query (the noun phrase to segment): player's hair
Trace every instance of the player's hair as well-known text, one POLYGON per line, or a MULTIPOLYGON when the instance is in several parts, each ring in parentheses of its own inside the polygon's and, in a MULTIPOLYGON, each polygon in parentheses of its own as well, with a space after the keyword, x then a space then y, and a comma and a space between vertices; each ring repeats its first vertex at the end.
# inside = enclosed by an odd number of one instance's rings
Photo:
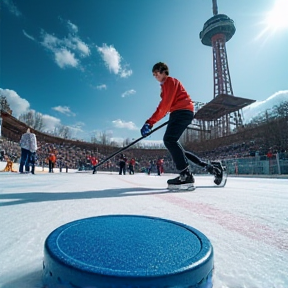
POLYGON ((152 73, 156 71, 158 71, 162 74, 164 71, 166 75, 169 75, 169 70, 168 66, 164 63, 163 62, 159 62, 155 64, 152 69, 152 73))

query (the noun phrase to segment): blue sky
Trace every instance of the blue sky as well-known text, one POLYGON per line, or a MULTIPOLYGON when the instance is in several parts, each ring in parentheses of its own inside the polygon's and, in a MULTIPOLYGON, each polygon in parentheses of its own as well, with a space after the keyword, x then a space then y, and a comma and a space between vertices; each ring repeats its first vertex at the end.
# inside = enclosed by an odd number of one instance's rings
MULTIPOLYGON (((1 25, 0 92, 7 97, 15 117, 29 109, 42 113, 46 121, 46 129, 51 131, 56 124, 70 126, 76 138, 90 140, 92 135, 104 132, 116 139, 123 138, 137 139, 141 136, 139 131, 146 119, 150 117, 159 103, 159 83, 152 77, 151 68, 158 61, 166 62, 170 69, 170 75, 180 80, 195 101, 210 102, 213 97, 212 48, 201 44, 199 34, 205 21, 212 17, 212 0, 83 0, 0 0, 1 25)), ((288 39, 288 24, 287 17, 288 9, 287 0, 244 0, 240 1, 218 0, 218 12, 228 15, 235 22, 236 33, 226 45, 233 90, 236 96, 263 101, 275 93, 288 90, 288 59, 287 55, 288 39), (274 8, 276 4, 280 6, 279 11, 274 8)), ((161 140, 164 129, 151 135, 149 140, 161 140)), ((157 126, 168 118, 164 118, 157 126)))

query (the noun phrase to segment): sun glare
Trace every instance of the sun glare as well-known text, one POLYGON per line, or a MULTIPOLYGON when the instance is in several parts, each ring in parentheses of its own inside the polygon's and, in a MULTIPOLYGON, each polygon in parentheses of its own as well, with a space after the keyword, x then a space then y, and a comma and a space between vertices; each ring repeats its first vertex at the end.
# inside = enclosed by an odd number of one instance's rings
POLYGON ((255 40, 259 40, 262 39, 264 44, 271 36, 277 32, 282 31, 286 28, 288 31, 288 0, 275 0, 273 8, 268 12, 265 15, 263 20, 260 24, 264 26, 264 28, 258 35, 255 40))
POLYGON ((274 31, 284 28, 288 28, 288 0, 276 0, 273 8, 268 14, 265 20, 268 29, 270 29, 274 31))

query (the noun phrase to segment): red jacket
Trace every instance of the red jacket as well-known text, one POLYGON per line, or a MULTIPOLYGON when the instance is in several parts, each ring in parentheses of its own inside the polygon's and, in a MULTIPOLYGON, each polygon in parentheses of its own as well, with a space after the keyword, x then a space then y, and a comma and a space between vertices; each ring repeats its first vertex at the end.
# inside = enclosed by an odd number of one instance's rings
POLYGON ((91 157, 90 159, 92 166, 96 166, 98 163, 98 159, 95 157, 91 157))
POLYGON ((56 155, 54 153, 50 153, 48 159, 53 163, 57 162, 56 161, 56 155))
POLYGON ((145 122, 153 125, 164 117, 168 112, 172 112, 178 110, 187 110, 194 111, 194 106, 190 97, 183 86, 180 81, 172 77, 168 76, 163 84, 161 82, 161 89, 162 89, 160 97, 162 98, 156 110, 152 116, 145 122))
POLYGON ((158 159, 156 165, 158 166, 162 166, 164 164, 164 160, 162 159, 158 159))

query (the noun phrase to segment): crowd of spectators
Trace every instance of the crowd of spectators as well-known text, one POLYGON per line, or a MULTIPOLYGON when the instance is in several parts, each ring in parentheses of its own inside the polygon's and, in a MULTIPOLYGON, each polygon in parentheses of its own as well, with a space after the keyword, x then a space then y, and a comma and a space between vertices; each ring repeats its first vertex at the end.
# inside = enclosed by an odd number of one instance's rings
MULTIPOLYGON (((36 164, 44 169, 49 166, 49 155, 52 150, 56 157, 55 167, 67 172, 70 169, 76 169, 81 171, 86 170, 92 170, 93 166, 90 160, 94 156, 101 162, 112 154, 110 150, 106 151, 96 150, 81 147, 65 142, 59 144, 51 143, 47 143, 43 141, 37 141, 38 145, 38 149, 36 155, 36 164)), ((250 157, 258 157, 259 161, 273 158, 278 153, 280 159, 288 160, 288 152, 275 146, 271 147, 265 147, 265 143, 260 140, 247 141, 249 142, 234 143, 230 145, 224 145, 210 151, 199 151, 195 153, 207 161, 245 158, 250 157)), ((169 173, 176 172, 174 164, 167 150, 163 149, 140 149, 133 148, 125 151, 125 157, 127 160, 127 168, 129 168, 128 164, 131 159, 135 159, 135 163, 134 168, 135 172, 148 172, 157 173, 157 160, 163 159, 163 171, 169 173)), ((0 160, 4 161, 6 155, 15 163, 19 162, 21 154, 21 150, 19 143, 11 141, 5 138, 1 138, 0 147, 0 160)), ((119 171, 120 155, 116 155, 101 166, 98 170, 111 171, 119 171)), ((118 150, 115 147, 114 152, 118 150)))
POLYGON ((19 143, 16 143, 12 141, 10 141, 4 138, 0 138, 0 161, 4 161, 5 159, 5 155, 6 155, 12 160, 10 161, 16 162, 20 159, 21 153, 21 149, 19 143))
MULTIPOLYGON (((49 161, 49 154, 53 151, 56 157, 55 168, 67 170, 68 169, 76 169, 81 171, 86 170, 92 170, 93 167, 90 161, 91 157, 97 157, 99 163, 111 155, 104 153, 99 150, 94 150, 82 148, 75 145, 68 144, 64 142, 60 144, 46 143, 42 141, 37 141, 38 147, 36 154, 36 165, 43 168, 48 167, 49 161)), ((152 162, 152 171, 157 171, 156 163, 159 158, 163 159, 164 172, 173 172, 175 169, 173 162, 167 151, 164 149, 155 150, 143 149, 130 149, 132 150, 127 150, 125 156, 128 162, 133 158, 135 159, 135 167, 134 165, 135 172, 142 172, 147 171, 152 162)), ((0 148, 1 156, 0 160, 3 161, 6 154, 14 163, 19 163, 21 155, 21 149, 19 143, 11 141, 5 138, 1 138, 0 148)), ((108 171, 119 171, 119 156, 117 155, 102 165, 100 169, 108 171)))
POLYGON ((282 149, 276 146, 268 147, 260 140, 251 141, 238 143, 234 143, 230 145, 227 145, 219 147, 210 151, 206 151, 198 152, 200 156, 207 159, 212 161, 215 160, 225 160, 229 159, 255 157, 259 157, 259 160, 266 160, 271 157, 275 158, 277 153, 279 154, 279 158, 284 160, 288 159, 288 152, 284 149, 282 149))

